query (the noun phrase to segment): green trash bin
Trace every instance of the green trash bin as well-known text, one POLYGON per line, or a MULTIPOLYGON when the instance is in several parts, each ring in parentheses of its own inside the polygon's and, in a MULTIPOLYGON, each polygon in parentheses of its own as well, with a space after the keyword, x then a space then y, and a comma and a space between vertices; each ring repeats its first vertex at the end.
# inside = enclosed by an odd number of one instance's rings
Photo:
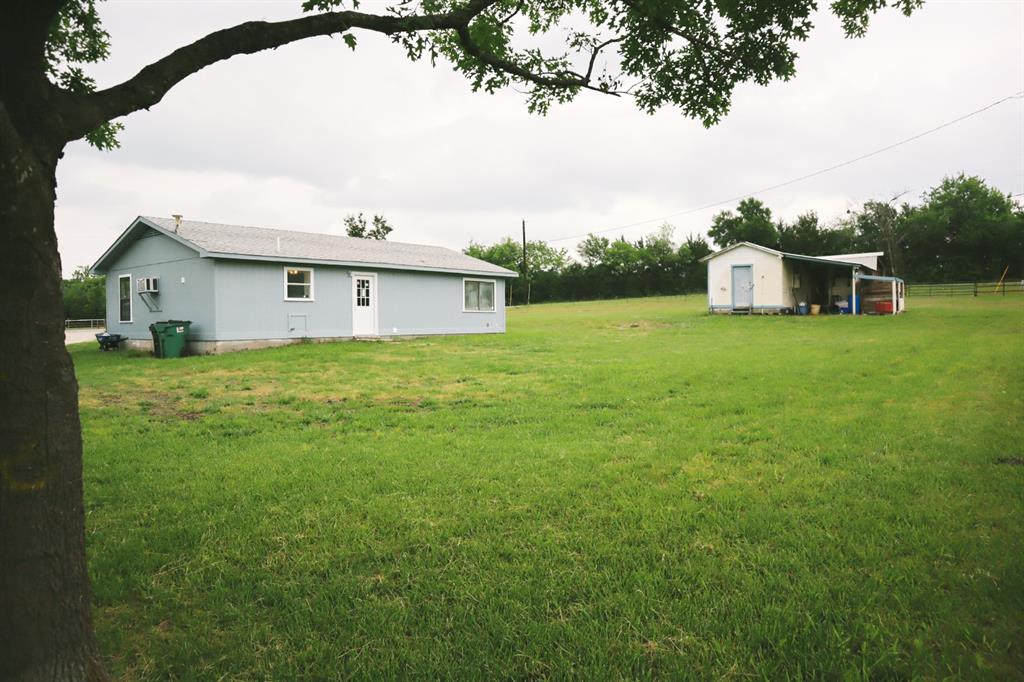
POLYGON ((178 320, 157 321, 149 326, 153 339, 155 357, 164 358, 182 357, 185 353, 187 336, 191 325, 191 321, 178 320))

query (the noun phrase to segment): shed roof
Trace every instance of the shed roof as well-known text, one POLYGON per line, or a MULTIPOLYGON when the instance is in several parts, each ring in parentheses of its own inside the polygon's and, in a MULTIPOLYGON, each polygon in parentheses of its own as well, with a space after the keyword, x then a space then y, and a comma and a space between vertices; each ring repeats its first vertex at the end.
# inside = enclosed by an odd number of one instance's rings
POLYGON ((700 259, 700 262, 705 262, 740 247, 744 246, 752 248, 780 257, 782 256, 782 252, 751 242, 742 241, 737 242, 717 251, 707 255, 700 259))
POLYGON ((878 258, 884 256, 884 252, 879 251, 875 252, 867 252, 829 255, 820 257, 828 260, 832 260, 857 263, 876 271, 878 270, 878 258))
MULTIPOLYGON (((702 263, 742 246, 753 248, 776 256, 781 259, 791 259, 817 263, 828 266, 859 267, 870 267, 860 262, 844 260, 844 256, 810 256, 785 252, 774 249, 750 242, 743 241, 732 244, 718 251, 701 258, 702 263)), ((849 254, 860 256, 870 256, 881 255, 881 251, 876 254, 849 254)))
POLYGON ((116 256, 143 231, 151 228, 197 251, 201 257, 300 263, 327 264, 485 275, 504 277, 518 277, 513 271, 444 247, 350 237, 337 235, 183 220, 176 226, 174 218, 139 216, 97 261, 92 270, 105 272, 116 256))
POLYGON ((780 252, 783 259, 797 260, 809 262, 832 267, 856 268, 865 267, 862 263, 844 261, 832 258, 809 256, 784 252, 780 252))

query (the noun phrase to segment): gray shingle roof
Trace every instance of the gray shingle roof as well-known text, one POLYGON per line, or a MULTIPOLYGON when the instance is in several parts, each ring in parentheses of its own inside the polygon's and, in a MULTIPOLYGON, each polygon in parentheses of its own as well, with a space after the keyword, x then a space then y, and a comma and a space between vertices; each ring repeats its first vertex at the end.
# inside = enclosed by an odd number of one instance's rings
POLYGON ((344 236, 183 220, 176 231, 174 218, 142 217, 146 221, 176 235, 181 239, 192 244, 211 256, 236 256, 285 261, 298 260, 387 267, 392 266, 405 269, 439 270, 470 274, 488 274, 515 278, 515 272, 443 247, 355 238, 344 236))

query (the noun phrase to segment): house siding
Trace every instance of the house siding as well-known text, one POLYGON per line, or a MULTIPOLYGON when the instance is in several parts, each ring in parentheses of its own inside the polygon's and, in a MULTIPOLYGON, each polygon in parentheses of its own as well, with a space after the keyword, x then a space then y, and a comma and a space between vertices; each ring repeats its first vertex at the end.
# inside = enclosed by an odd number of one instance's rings
POLYGON ((216 273, 217 339, 224 341, 305 337, 342 337, 351 335, 351 307, 348 300, 351 282, 347 269, 327 266, 313 266, 313 301, 284 301, 284 272, 287 265, 308 269, 312 266, 296 264, 246 261, 216 260, 216 273), (294 334, 290 330, 298 321, 288 316, 304 316, 304 325, 297 327, 294 334))
POLYGON ((708 301, 710 310, 727 310, 732 308, 732 269, 734 265, 751 265, 753 281, 752 304, 753 308, 776 308, 785 305, 784 291, 783 260, 777 256, 748 246, 740 246, 707 260, 708 274, 708 301))
MULTIPOLYGON (((192 320, 189 341, 232 344, 253 341, 277 341, 307 337, 324 339, 352 337, 352 272, 369 272, 377 274, 378 335, 383 336, 486 333, 505 332, 505 281, 502 277, 472 276, 462 274, 322 265, 200 257, 199 252, 153 230, 136 238, 122 248, 107 268, 107 330, 137 341, 150 341, 149 325, 157 320, 178 319, 192 320), (495 310, 491 312, 463 312, 463 280, 467 277, 495 282, 495 310), (313 301, 285 301, 284 272, 290 266, 314 269, 313 301), (118 285, 120 275, 130 275, 133 322, 120 323, 118 285), (137 279, 144 277, 159 277, 161 291, 154 299, 160 309, 150 310, 138 292, 137 279)), ((195 349, 214 348, 198 343, 195 349)))
POLYGON ((284 267, 294 264, 248 261, 216 260, 216 281, 217 339, 224 341, 293 338, 297 336, 328 338, 352 336, 352 272, 376 273, 377 279, 378 332, 380 336, 482 333, 505 332, 504 281, 499 278, 479 278, 495 280, 495 311, 488 313, 463 312, 463 275, 320 265, 314 267, 314 292, 312 301, 284 301, 284 267))
POLYGON ((163 235, 154 232, 132 242, 119 255, 106 274, 106 307, 107 331, 138 340, 152 339, 148 326, 157 320, 178 319, 192 320, 190 339, 212 341, 215 337, 215 312, 213 291, 214 267, 210 260, 200 258, 197 252, 163 235), (133 320, 129 323, 119 322, 119 278, 123 275, 130 275, 133 320), (151 312, 138 292, 137 280, 143 277, 158 277, 160 281, 160 292, 154 299, 160 309, 151 312))
POLYGON ((505 282, 502 278, 402 271, 378 271, 380 295, 379 323, 381 335, 412 335, 486 333, 505 333, 505 282), (463 312, 463 281, 465 277, 495 282, 495 310, 491 312, 463 312))

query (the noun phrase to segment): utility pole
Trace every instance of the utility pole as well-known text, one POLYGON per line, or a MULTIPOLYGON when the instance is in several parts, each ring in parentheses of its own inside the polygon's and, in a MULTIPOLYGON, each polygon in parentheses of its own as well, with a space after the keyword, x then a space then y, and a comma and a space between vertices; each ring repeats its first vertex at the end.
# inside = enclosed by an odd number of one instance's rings
POLYGON ((526 235, 525 218, 522 221, 522 266, 524 281, 526 288, 526 305, 529 305, 530 296, 530 292, 527 255, 527 240, 526 235))
POLYGON ((881 229, 884 247, 887 251, 891 275, 896 276, 902 273, 902 260, 900 250, 900 244, 905 239, 905 235, 897 236, 895 224, 898 218, 898 211, 895 204, 900 197, 906 194, 911 190, 905 190, 894 195, 886 204, 887 209, 884 215, 879 213, 881 229))

